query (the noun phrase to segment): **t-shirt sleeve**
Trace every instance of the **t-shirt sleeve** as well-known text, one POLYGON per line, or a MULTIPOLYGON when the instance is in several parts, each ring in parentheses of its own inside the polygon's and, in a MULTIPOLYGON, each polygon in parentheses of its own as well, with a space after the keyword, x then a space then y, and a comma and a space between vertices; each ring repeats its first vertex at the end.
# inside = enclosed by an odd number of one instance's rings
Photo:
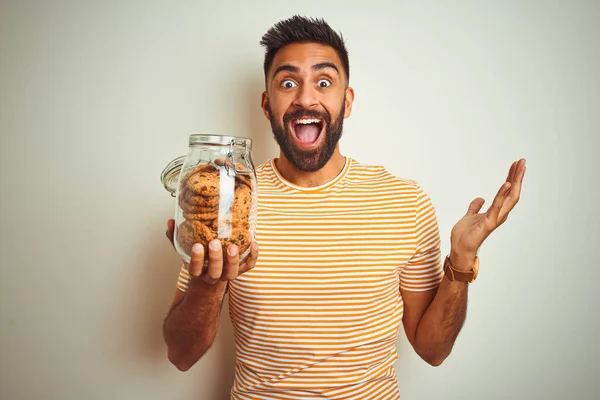
POLYGON ((400 286, 402 290, 411 291, 424 291, 436 288, 440 285, 443 278, 443 271, 441 259, 441 245, 438 222, 435 210, 429 197, 420 186, 417 186, 415 239, 417 244, 415 252, 401 271, 400 274, 400 286))
POLYGON ((183 262, 178 276, 178 280, 176 286, 177 288, 183 292, 186 292, 189 286, 190 279, 190 275, 184 263, 183 265, 183 262))

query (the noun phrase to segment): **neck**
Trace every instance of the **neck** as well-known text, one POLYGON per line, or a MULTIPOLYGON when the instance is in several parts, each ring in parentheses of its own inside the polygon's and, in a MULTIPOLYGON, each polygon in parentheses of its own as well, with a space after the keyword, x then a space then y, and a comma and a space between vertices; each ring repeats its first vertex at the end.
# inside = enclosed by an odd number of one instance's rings
POLYGON ((280 156, 278 159, 274 160, 278 171, 286 180, 297 186, 307 188, 320 186, 326 184, 338 176, 344 168, 345 162, 345 157, 340 153, 338 145, 329 161, 322 168, 317 171, 309 172, 298 170, 280 151, 280 156))

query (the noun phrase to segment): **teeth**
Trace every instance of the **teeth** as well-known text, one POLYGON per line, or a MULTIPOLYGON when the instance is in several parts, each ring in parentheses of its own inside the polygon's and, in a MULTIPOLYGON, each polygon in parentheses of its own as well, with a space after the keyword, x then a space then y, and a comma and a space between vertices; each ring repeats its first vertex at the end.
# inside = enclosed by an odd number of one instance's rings
POLYGON ((298 119, 300 120, 296 120, 296 124, 307 124, 318 123, 321 121, 318 119, 298 119))

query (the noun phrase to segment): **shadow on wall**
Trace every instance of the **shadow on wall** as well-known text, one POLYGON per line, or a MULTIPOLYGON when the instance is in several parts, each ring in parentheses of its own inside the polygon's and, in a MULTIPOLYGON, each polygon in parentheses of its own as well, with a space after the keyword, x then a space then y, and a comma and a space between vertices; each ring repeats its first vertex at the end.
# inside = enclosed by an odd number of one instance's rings
MULTIPOLYGON (((162 327, 164 318, 168 311, 176 289, 176 283, 181 261, 165 234, 167 219, 172 218, 171 213, 162 211, 163 219, 152 218, 152 229, 144 244, 145 256, 139 266, 145 270, 138 272, 137 290, 135 302, 137 306, 135 311, 137 315, 135 321, 137 322, 135 327, 137 339, 134 343, 137 347, 137 354, 146 362, 173 367, 168 361, 166 347, 162 335, 162 327)), ((174 210, 174 203, 169 202, 169 208, 174 210)), ((169 196, 163 189, 162 195, 169 196)))
POLYGON ((264 80, 262 75, 256 76, 248 77, 248 90, 246 95, 242 100, 245 102, 238 104, 239 109, 245 111, 245 120, 248 133, 243 135, 251 138, 253 142, 252 156, 255 166, 260 165, 270 158, 279 156, 279 148, 273 136, 269 122, 264 115, 261 106, 261 97, 264 90, 264 80))
POLYGON ((149 218, 149 234, 141 244, 145 250, 138 266, 136 286, 127 311, 127 322, 123 321, 123 329, 128 337, 128 348, 122 352, 135 356, 133 362, 137 368, 143 367, 150 376, 175 376, 176 381, 189 383, 193 382, 193 393, 187 391, 187 395, 193 394, 196 398, 228 399, 234 374, 235 356, 235 349, 231 324, 229 318, 227 298, 223 304, 217 338, 209 351, 187 372, 179 372, 168 360, 166 347, 162 334, 163 321, 170 307, 176 288, 176 283, 181 263, 180 258, 165 235, 167 218, 173 218, 169 211, 175 204, 174 198, 169 203, 169 210, 158 213, 162 218, 157 217, 149 218))
MULTIPOLYGON (((168 361, 162 334, 162 325, 171 303, 181 262, 179 257, 165 236, 167 218, 172 218, 175 206, 175 200, 171 198, 168 203, 164 202, 159 204, 169 204, 168 208, 156 213, 146 221, 149 234, 141 244, 143 257, 139 265, 143 270, 137 271, 136 291, 128 313, 134 313, 135 318, 128 321, 135 327, 124 327, 131 336, 129 343, 136 349, 128 349, 128 353, 134 353, 137 359, 150 364, 149 368, 159 366, 159 370, 171 368, 176 369, 168 361)), ((193 376, 195 392, 203 398, 218 399, 229 399, 234 375, 235 357, 234 335, 229 318, 227 297, 223 304, 218 335, 213 346, 195 366, 186 373, 193 376), (210 375, 202 374, 197 371, 211 371, 210 375)), ((266 160, 279 154, 278 146, 273 138, 268 120, 263 115, 260 103, 264 84, 261 75, 245 79, 248 90, 236 105, 244 119, 243 125, 246 129, 242 135, 253 139, 253 160, 256 167, 266 160)), ((158 196, 170 196, 164 190, 157 186, 158 196)))

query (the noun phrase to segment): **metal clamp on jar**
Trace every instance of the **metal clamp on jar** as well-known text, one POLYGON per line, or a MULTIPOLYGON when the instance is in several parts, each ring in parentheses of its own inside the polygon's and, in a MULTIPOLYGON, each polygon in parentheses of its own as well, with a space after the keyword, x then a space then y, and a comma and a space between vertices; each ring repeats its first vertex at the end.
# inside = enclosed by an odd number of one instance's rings
POLYGON ((194 134, 189 136, 189 150, 187 155, 176 158, 167 165, 160 176, 165 189, 176 199, 174 244, 177 251, 186 262, 190 263, 192 246, 196 243, 202 243, 206 255, 208 243, 214 239, 220 239, 224 252, 229 244, 237 244, 241 262, 248 256, 251 244, 255 239, 257 205, 256 176, 251 154, 252 140, 247 138, 207 134, 194 134))

